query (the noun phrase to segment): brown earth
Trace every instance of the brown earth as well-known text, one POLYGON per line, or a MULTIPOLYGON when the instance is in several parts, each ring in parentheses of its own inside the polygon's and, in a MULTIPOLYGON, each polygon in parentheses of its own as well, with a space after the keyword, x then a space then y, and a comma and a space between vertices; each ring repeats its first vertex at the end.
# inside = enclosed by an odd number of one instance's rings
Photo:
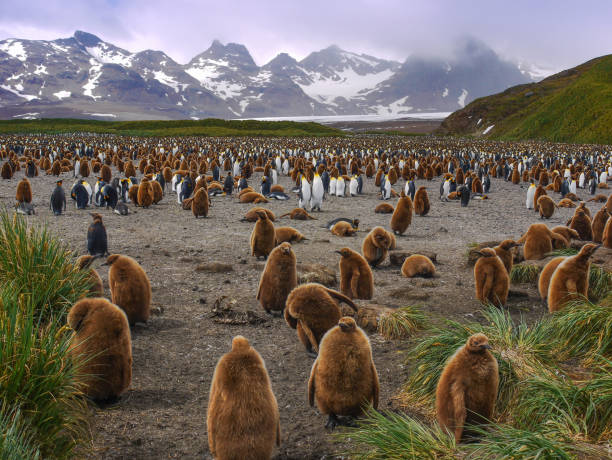
MULTIPOLYGON (((213 197, 209 218, 196 220, 191 213, 182 210, 169 186, 162 202, 146 210, 130 206, 131 214, 125 218, 106 210, 102 211, 109 238, 109 251, 136 257, 152 281, 154 314, 147 325, 133 327, 133 382, 118 403, 101 409, 92 405, 93 458, 126 459, 181 458, 209 458, 205 421, 209 386, 217 360, 230 349, 232 337, 241 333, 264 357, 281 413, 282 441, 276 459, 312 459, 331 458, 342 448, 323 427, 327 419, 307 404, 307 382, 313 361, 283 319, 266 315, 255 299, 259 277, 264 265, 249 254, 249 236, 254 224, 238 222, 252 205, 238 203, 236 197, 213 197)), ((493 178, 489 201, 471 201, 468 208, 461 208, 458 202, 438 202, 439 179, 415 185, 426 185, 433 206, 426 217, 415 216, 405 236, 397 237, 398 252, 428 251, 437 255, 437 279, 403 279, 398 267, 391 267, 388 260, 374 273, 375 293, 371 303, 395 308, 407 304, 421 304, 431 322, 441 324, 444 318, 467 321, 478 320, 479 303, 475 300, 472 268, 466 264, 468 245, 474 242, 519 238, 530 224, 541 219, 524 205, 526 188, 493 178)), ((327 199, 317 220, 305 221, 277 220, 277 225, 292 225, 310 239, 294 245, 299 264, 321 264, 337 272, 339 256, 332 251, 346 246, 359 251, 365 232, 379 224, 389 229, 390 216, 372 212, 379 201, 372 178, 365 183, 365 196, 327 199), (327 220, 342 216, 361 219, 361 231, 353 238, 336 237, 323 227, 327 220)), ((31 179, 37 214, 26 218, 33 223, 44 223, 78 254, 86 253, 86 232, 91 219, 88 211, 77 211, 69 198, 67 214, 55 218, 47 205, 56 178, 45 175, 31 179)), ((410 342, 387 341, 377 334, 370 334, 374 359, 381 379, 381 409, 393 408, 392 398, 410 374, 402 353, 410 347, 410 342)), ((532 321, 546 313, 533 287, 521 286, 526 295, 511 295, 507 306, 514 316, 532 321)), ((24 175, 19 171, 13 179, 0 181, 0 202, 12 207, 17 183, 24 175)), ((264 205, 279 215, 291 210, 298 200, 277 201, 264 205)), ((560 208, 547 223, 551 227, 565 223, 574 210, 560 208)), ((105 282, 108 296, 107 267, 96 266, 105 282)), ((68 194, 73 179, 65 174, 65 189, 68 194)), ((290 179, 282 176, 280 183, 290 191, 290 179)), ((602 204, 587 203, 593 215, 602 204)), ((258 185, 260 176, 254 176, 249 183, 258 185)), ((579 190, 578 196, 588 198, 585 190, 579 190)))

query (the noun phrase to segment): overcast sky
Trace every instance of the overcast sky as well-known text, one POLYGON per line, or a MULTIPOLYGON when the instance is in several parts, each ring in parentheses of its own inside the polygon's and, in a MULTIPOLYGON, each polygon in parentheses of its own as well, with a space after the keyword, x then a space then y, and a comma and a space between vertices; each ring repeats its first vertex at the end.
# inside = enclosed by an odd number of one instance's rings
POLYGON ((233 0, 0 0, 0 38, 52 39, 71 36, 75 30, 84 30, 131 52, 157 48, 182 64, 208 48, 213 39, 245 44, 257 63, 261 66, 283 50, 299 60, 310 52, 335 44, 347 50, 403 61, 410 53, 440 55, 449 53, 457 39, 469 35, 481 39, 503 56, 556 69, 571 67, 596 56, 612 53, 612 0, 506 0, 306 0, 251 1, 233 0))

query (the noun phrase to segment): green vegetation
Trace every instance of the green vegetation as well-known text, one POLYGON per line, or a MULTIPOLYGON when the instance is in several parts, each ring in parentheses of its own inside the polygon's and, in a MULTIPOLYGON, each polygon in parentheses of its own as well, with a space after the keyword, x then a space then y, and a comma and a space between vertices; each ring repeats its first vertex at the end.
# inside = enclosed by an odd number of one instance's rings
POLYGON ((407 306, 398 309, 388 314, 381 315, 378 325, 378 332, 386 338, 393 339, 407 338, 415 331, 424 327, 426 319, 420 308, 413 306, 407 306))
POLYGON ((513 265, 510 273, 510 281, 513 283, 531 283, 537 281, 541 268, 540 266, 529 264, 517 264, 513 265))
POLYGON ((354 443, 348 456, 358 459, 408 458, 523 459, 552 459, 605 458, 612 431, 612 296, 610 292, 598 305, 582 300, 569 303, 564 309, 529 326, 522 320, 514 322, 508 313, 490 305, 483 312, 484 322, 464 324, 448 320, 444 328, 433 330, 432 335, 422 340, 408 355, 408 364, 412 365, 411 375, 398 399, 404 407, 418 414, 418 418, 404 414, 378 413, 370 409, 357 427, 344 430, 339 436, 354 443), (478 428, 479 438, 477 442, 455 445, 452 436, 443 432, 433 420, 436 387, 440 375, 449 357, 473 334, 480 332, 486 334, 499 365, 500 381, 495 413, 490 425, 478 428))
POLYGON ((28 229, 23 217, 16 216, 14 222, 5 211, 0 216, 0 306, 0 401, 0 422, 4 438, 0 446, 0 458, 73 458, 76 450, 86 437, 86 404, 82 394, 78 367, 70 358, 68 353, 73 334, 65 324, 65 317, 70 306, 84 295, 88 288, 84 272, 74 271, 69 251, 44 230, 28 229))
POLYGON ((556 257, 561 256, 572 256, 578 254, 578 249, 574 248, 565 248, 561 249, 557 249, 551 252, 546 254, 548 256, 552 256, 556 257))
POLYGON ((589 275, 589 288, 588 295, 589 299, 596 301, 602 298, 612 291, 612 274, 601 267, 595 265, 591 265, 589 275))
POLYGON ((51 134, 80 132, 113 134, 131 136, 153 136, 157 137, 196 136, 212 136, 291 137, 314 136, 341 136, 345 134, 340 130, 312 122, 237 120, 211 119, 200 120, 142 121, 122 121, 112 122, 95 120, 73 119, 8 120, 0 122, 0 134, 44 133, 51 134))
POLYGON ((439 131, 444 134, 479 135, 489 126, 495 125, 485 137, 500 140, 540 140, 558 142, 591 143, 612 144, 612 62, 612 55, 606 55, 550 77, 538 83, 515 86, 501 93, 475 100, 464 108, 450 115, 443 123, 439 131), (481 118, 481 124, 476 123, 481 118))
POLYGON ((80 298, 85 297, 90 287, 90 281, 87 272, 75 270, 71 261, 72 255, 68 248, 51 236, 45 228, 29 228, 25 220, 16 214, 12 217, 5 211, 0 214, 0 281, 3 285, 12 284, 17 295, 24 293, 31 295, 36 301, 34 314, 45 318, 54 315, 64 315, 74 302, 80 298))

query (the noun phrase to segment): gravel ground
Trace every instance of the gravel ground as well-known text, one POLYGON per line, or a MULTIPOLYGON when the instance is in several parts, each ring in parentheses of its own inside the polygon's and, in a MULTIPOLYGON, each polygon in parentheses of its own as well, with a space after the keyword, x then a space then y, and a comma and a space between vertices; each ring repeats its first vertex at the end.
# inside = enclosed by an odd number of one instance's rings
MULTIPOLYGON (((215 197, 208 219, 195 219, 191 213, 182 210, 169 190, 161 203, 148 209, 130 207, 131 214, 124 218, 105 210, 101 211, 108 232, 110 252, 126 254, 136 258, 149 275, 152 284, 154 314, 148 324, 133 327, 133 384, 117 404, 104 408, 92 407, 93 458, 121 459, 182 458, 209 458, 205 419, 209 387, 217 360, 230 349, 233 335, 245 335, 264 358, 279 405, 281 417, 282 441, 276 459, 330 459, 340 447, 324 428, 326 419, 307 403, 307 383, 312 361, 283 319, 265 315, 256 300, 258 280, 264 264, 249 255, 249 239, 253 224, 238 221, 252 205, 238 203, 236 197, 215 197), (213 304, 223 296, 236 300, 236 310, 253 310, 262 322, 242 325, 220 324, 210 317, 213 304), (216 262, 231 264, 232 272, 218 273, 196 271, 197 266, 216 262)), ((465 209, 457 202, 438 202, 439 180, 417 182, 427 187, 432 206, 428 217, 415 216, 405 236, 398 238, 398 250, 436 252, 438 277, 431 280, 407 280, 387 262, 374 272, 375 288, 373 303, 394 307, 419 303, 433 323, 448 318, 464 321, 474 319, 480 307, 475 298, 472 268, 466 265, 466 247, 473 242, 518 238, 539 216, 524 207, 526 188, 493 178, 489 200, 473 201, 465 209)), ((338 272, 338 255, 333 251, 345 246, 359 251, 366 231, 379 224, 389 229, 390 216, 372 212, 379 201, 373 179, 367 179, 363 197, 328 199, 314 221, 292 221, 285 217, 276 224, 293 226, 310 239, 293 247, 299 263, 320 263, 338 272), (326 221, 342 216, 361 219, 361 231, 353 238, 338 238, 322 227, 326 221)), ((70 199, 66 215, 53 217, 47 205, 56 178, 44 175, 31 179, 37 214, 27 218, 31 223, 44 223, 80 255, 86 252, 86 232, 91 219, 88 211, 77 211, 70 199)), ((374 360, 380 376, 382 409, 393 407, 392 398, 409 375, 402 352, 410 345, 405 342, 385 340, 375 333, 371 338, 374 360)), ((514 316, 522 315, 530 321, 545 313, 534 289, 522 287, 526 295, 511 295, 507 306, 514 316)), ((12 206, 17 183, 23 176, 23 170, 12 179, 0 181, 0 199, 5 206, 12 206)), ((298 200, 275 201, 265 205, 278 216, 293 209, 298 200)), ((547 223, 550 227, 565 223, 574 210, 562 208, 547 223)), ((108 267, 96 266, 106 285, 108 267)), ((72 185, 72 176, 64 173, 66 191, 72 185)), ((279 179, 287 191, 291 189, 289 177, 279 179)), ((249 183, 259 185, 260 175, 254 175, 249 183)), ((602 205, 588 203, 593 214, 602 205)), ((586 199, 588 194, 581 189, 578 194, 586 199)))

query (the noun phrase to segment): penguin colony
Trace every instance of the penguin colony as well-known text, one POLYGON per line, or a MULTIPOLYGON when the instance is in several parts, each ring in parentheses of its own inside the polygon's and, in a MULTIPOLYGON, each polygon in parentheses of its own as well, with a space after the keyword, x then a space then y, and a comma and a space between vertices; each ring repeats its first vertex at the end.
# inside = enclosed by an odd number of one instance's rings
MULTIPOLYGON (((317 356, 307 383, 309 403, 329 417, 327 426, 333 428, 342 416, 359 416, 365 402, 378 406, 379 383, 368 338, 352 318, 342 317, 341 301, 357 311, 352 299, 371 299, 374 295, 373 269, 385 263, 389 252, 405 239, 408 229, 432 209, 426 186, 415 188, 415 180, 431 181, 441 175, 440 201, 460 200, 462 207, 474 206, 473 200, 486 199, 491 189, 491 177, 527 188, 526 206, 547 219, 554 217, 555 208, 575 206, 582 188, 593 196, 612 175, 608 157, 593 153, 572 162, 549 155, 508 156, 467 153, 366 152, 297 151, 245 153, 233 148, 180 152, 175 149, 131 152, 121 149, 80 145, 75 148, 25 151, 18 146, 0 149, 2 179, 10 180, 23 168, 24 177, 16 188, 17 205, 33 203, 32 185, 25 177, 35 180, 39 173, 56 176, 71 174, 76 179, 68 193, 77 210, 91 208, 128 209, 128 203, 149 212, 168 193, 177 193, 177 203, 197 217, 207 217, 214 197, 219 199, 236 194, 240 203, 260 204, 291 200, 298 206, 284 216, 296 220, 313 220, 334 199, 358 204, 367 177, 377 185, 382 202, 374 212, 391 214, 390 219, 381 215, 381 226, 364 231, 361 253, 345 247, 339 250, 340 292, 315 284, 297 285, 296 255, 291 245, 306 238, 297 228, 273 226, 276 216, 271 209, 257 207, 246 210, 242 221, 252 224, 251 255, 266 260, 256 296, 265 312, 282 314, 308 352, 317 356), (247 185, 254 171, 264 172, 260 193, 247 185), (287 193, 277 183, 279 175, 291 176, 296 188, 287 193), (561 200, 557 206, 548 193, 561 193, 561 200), (93 174, 99 176, 93 188, 86 179, 93 174), (111 166, 124 175, 113 178, 111 166), (398 194, 392 187, 405 181, 398 194)), ((244 337, 236 336, 231 351, 219 360, 211 384, 207 422, 209 445, 215 458, 271 457, 281 438, 278 407, 263 360, 244 337), (233 443, 233 436, 240 436, 244 443, 233 443)), ((112 400, 126 390, 131 380, 131 350, 129 325, 150 318, 151 288, 147 275, 133 258, 116 254, 108 257, 111 302, 100 298, 85 299, 74 305, 67 320, 77 336, 75 355, 103 350, 114 358, 90 373, 106 377, 88 385, 88 396, 98 400, 112 400), (121 339, 109 342, 110 333, 121 339)), ((612 248, 612 199, 600 194, 592 202, 605 203, 591 219, 584 204, 579 205, 569 223, 550 229, 543 223, 533 224, 519 240, 505 240, 493 249, 483 248, 474 269, 477 299, 505 306, 515 247, 522 243, 525 259, 541 259, 558 244, 569 245, 574 240, 601 242, 612 248)), ((457 441, 464 440, 467 428, 492 416, 498 381, 497 363, 490 353, 487 338, 476 334, 448 362, 439 381, 435 408, 439 423, 453 433, 457 441)), ((537 287, 550 312, 558 311, 568 300, 587 293, 589 261, 598 245, 586 243, 577 256, 553 259, 543 270, 537 287)), ((92 265, 97 258, 108 255, 108 240, 101 212, 94 213, 88 236, 88 256, 81 257, 76 265, 90 273, 93 295, 104 296, 102 281, 92 265)), ((406 259, 400 273, 406 276, 432 276, 436 269, 428 258, 418 255, 406 259)), ((67 211, 62 179, 50 193, 50 210, 59 217, 67 211)), ((335 234, 344 236, 360 232, 356 218, 335 221, 328 229, 335 234)))

